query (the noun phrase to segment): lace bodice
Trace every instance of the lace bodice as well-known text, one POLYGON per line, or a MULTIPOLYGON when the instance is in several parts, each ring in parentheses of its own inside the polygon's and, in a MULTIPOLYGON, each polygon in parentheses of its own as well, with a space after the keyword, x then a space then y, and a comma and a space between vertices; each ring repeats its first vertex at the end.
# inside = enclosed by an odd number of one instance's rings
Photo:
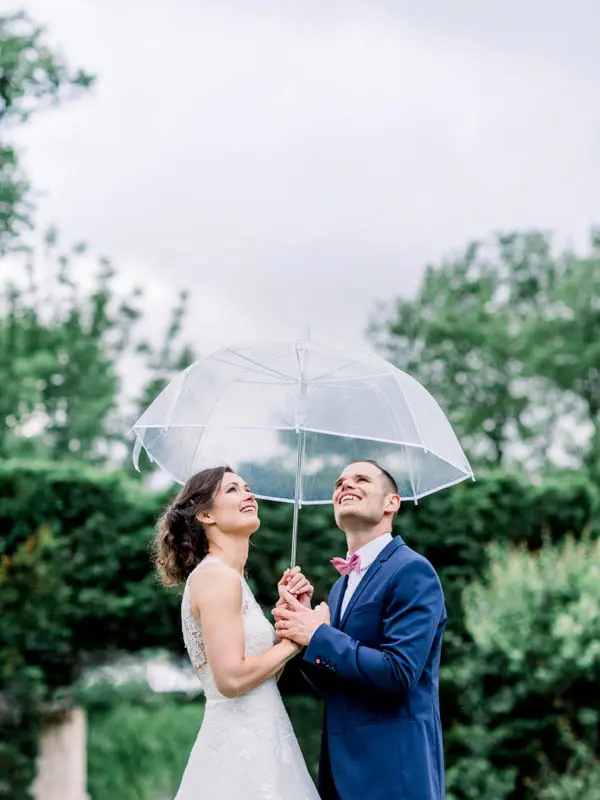
MULTIPOLYGON (((205 653, 201 624, 192 614, 190 598, 190 583, 194 573, 215 564, 224 564, 218 558, 207 556, 188 577, 184 591, 182 602, 182 629, 184 641, 190 660, 198 676, 207 699, 214 696, 223 697, 218 691, 205 653)), ((242 614, 245 636, 245 651, 247 655, 257 655, 274 645, 276 639, 274 628, 265 616, 244 578, 239 576, 242 588, 242 614)))

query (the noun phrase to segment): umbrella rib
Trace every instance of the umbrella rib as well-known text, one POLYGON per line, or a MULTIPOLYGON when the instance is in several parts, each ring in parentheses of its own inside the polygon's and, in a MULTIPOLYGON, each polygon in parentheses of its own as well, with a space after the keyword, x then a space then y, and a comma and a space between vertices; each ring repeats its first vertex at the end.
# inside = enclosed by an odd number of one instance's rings
MULTIPOLYGON (((404 390, 400 382, 396 380, 396 384, 399 388, 408 410, 422 445, 425 450, 422 434, 404 390)), ((411 482, 413 489, 413 498, 416 504, 418 500, 413 474, 412 465, 408 451, 407 456, 409 463, 411 482)), ((441 457, 436 454, 436 457, 440 458, 441 457)))
MULTIPOLYGON (((334 431, 300 425, 299 430, 306 432, 341 438, 350 438, 386 444, 409 447, 427 451, 443 462, 469 476, 471 475, 472 470, 465 472, 464 468, 438 453, 432 448, 413 442, 396 440, 387 438, 356 434, 351 432, 334 431)), ((187 428, 210 428, 218 430, 243 431, 248 430, 286 431, 296 431, 296 425, 280 426, 250 425, 226 425, 210 423, 172 423, 168 429, 187 428)), ((144 429, 164 428, 164 424, 138 426, 144 429)), ((134 433, 137 426, 133 426, 134 433)))
MULTIPOLYGON (((314 383, 322 381, 323 379, 333 375, 343 369, 345 369, 358 363, 366 358, 370 354, 366 353, 354 360, 344 364, 334 369, 324 373, 312 379, 311 379, 310 383, 314 383)), ((363 379, 361 376, 361 380, 363 379)))
MULTIPOLYGON (((434 493, 456 485, 470 478, 474 479, 473 474, 465 474, 460 477, 447 482, 440 486, 437 486, 433 489, 424 492, 407 499, 414 500, 419 500, 434 493)), ((293 503, 293 499, 278 497, 257 492, 256 497, 259 499, 272 501, 276 502, 293 503)), ((303 500, 303 505, 327 505, 332 503, 332 499, 320 500, 305 500, 303 500)))
POLYGON ((451 481, 447 482, 440 486, 437 486, 434 488, 415 496, 417 500, 434 493, 453 486, 469 478, 474 479, 474 476, 472 472, 466 473, 462 476, 451 481))
MULTIPOLYGON (((379 372, 377 373, 361 375, 360 377, 341 377, 333 379, 327 378, 327 380, 322 380, 320 378, 311 379, 311 384, 318 383, 318 384, 327 386, 335 384, 352 383, 360 382, 365 383, 377 378, 388 377, 391 373, 389 372, 379 372)), ((333 373, 326 373, 325 376, 332 374, 333 373)))
MULTIPOLYGON (((234 350, 226 350, 234 355, 238 358, 244 360, 258 368, 257 371, 260 374, 264 374, 265 372, 269 372, 283 379, 287 382, 293 383, 297 382, 295 378, 254 360, 234 350)), ((215 357, 214 360, 222 362, 232 366, 236 366, 233 364, 222 357, 215 357)))
MULTIPOLYGON (((381 397, 385 404, 391 412, 398 426, 399 432, 402 432, 402 426, 396 413, 396 409, 390 402, 379 386, 376 386, 376 391, 381 397)), ((407 448, 406 455, 408 463, 413 496, 413 498, 416 494, 412 464, 409 452, 407 448)), ((408 410, 412 418, 418 433, 420 434, 413 415, 405 395, 400 384, 396 382, 400 389, 408 410)))

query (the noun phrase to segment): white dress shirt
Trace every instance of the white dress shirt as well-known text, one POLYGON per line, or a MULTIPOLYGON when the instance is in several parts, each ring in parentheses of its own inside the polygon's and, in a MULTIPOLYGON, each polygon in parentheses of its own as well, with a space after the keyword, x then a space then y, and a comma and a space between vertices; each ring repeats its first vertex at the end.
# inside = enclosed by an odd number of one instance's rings
MULTIPOLYGON (((343 598, 340 615, 341 619, 349 603, 352 596, 366 571, 382 551, 393 538, 391 533, 385 533, 372 540, 355 552, 360 556, 361 567, 359 572, 354 571, 349 574, 345 593, 343 598)), ((348 559, 350 554, 347 554, 348 559)))

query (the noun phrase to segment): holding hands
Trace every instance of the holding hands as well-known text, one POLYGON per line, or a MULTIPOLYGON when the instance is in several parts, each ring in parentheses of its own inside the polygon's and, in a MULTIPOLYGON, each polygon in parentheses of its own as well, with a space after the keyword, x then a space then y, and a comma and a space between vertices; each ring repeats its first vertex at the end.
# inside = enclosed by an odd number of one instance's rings
POLYGON ((314 588, 310 582, 303 574, 299 566, 296 566, 291 569, 286 570, 283 575, 277 586, 279 595, 277 606, 285 604, 284 596, 286 592, 293 596, 305 607, 310 609, 314 588))
POLYGON ((313 586, 301 572, 299 567, 295 567, 291 570, 286 571, 278 585, 279 597, 276 607, 272 611, 275 622, 275 627, 279 637, 288 639, 302 646, 307 646, 318 627, 323 624, 330 624, 330 618, 329 609, 326 603, 319 604, 315 609, 311 609, 311 602, 314 590, 313 586))

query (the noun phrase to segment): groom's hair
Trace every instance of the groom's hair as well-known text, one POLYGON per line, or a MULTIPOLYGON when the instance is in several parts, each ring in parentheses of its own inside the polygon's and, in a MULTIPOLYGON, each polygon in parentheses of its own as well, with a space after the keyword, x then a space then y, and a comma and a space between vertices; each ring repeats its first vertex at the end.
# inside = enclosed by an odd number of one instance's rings
POLYGON ((393 476, 376 461, 371 459, 357 459, 349 463, 351 464, 358 463, 368 463, 376 467, 380 472, 383 475, 386 487, 390 493, 396 494, 400 495, 396 481, 393 476))

